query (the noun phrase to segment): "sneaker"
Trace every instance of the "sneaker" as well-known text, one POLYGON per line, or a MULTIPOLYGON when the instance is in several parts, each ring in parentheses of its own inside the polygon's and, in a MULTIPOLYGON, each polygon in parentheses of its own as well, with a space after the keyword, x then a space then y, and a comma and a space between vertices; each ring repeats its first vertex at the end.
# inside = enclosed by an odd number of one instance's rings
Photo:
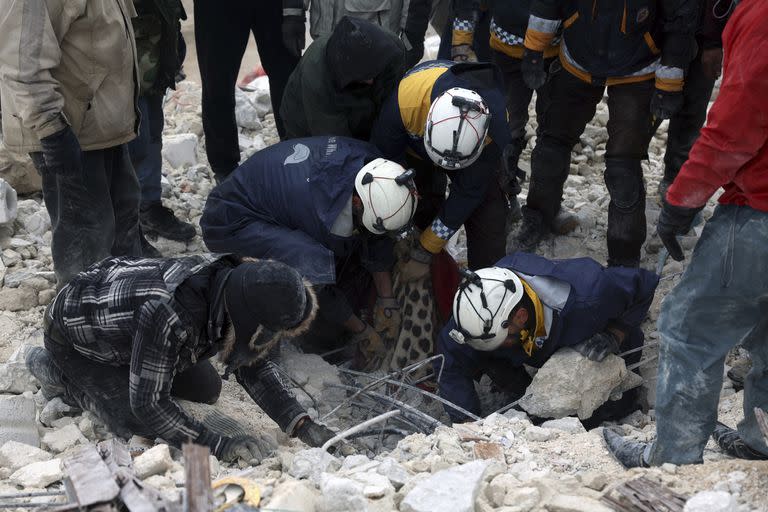
POLYGON ((172 240, 181 241, 188 241, 195 237, 196 231, 193 225, 182 221, 175 216, 172 210, 163 206, 161 201, 153 201, 149 202, 142 202, 140 210, 140 222, 144 232, 158 235, 172 240))
POLYGON ((32 347, 27 352, 25 358, 25 362, 28 369, 41 385, 41 390, 44 397, 48 400, 64 395, 65 389, 63 374, 54 362, 52 354, 46 349, 42 347, 32 347))
POLYGON ((523 221, 518 233, 514 240, 514 245, 513 249, 516 251, 534 253, 539 244, 549 231, 547 226, 541 213, 524 206, 522 210, 523 221))
POLYGON ((715 441, 724 453, 732 457, 750 460, 768 460, 768 455, 758 452, 747 445, 740 436, 737 430, 731 428, 722 423, 717 422, 714 430, 712 436, 715 441))

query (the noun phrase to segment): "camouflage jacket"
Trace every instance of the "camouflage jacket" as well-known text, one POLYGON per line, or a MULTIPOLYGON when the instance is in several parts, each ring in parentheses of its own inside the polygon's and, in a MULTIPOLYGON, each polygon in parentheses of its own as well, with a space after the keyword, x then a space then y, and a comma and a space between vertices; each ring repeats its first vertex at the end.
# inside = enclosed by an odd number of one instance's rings
POLYGON ((176 75, 181 66, 183 58, 180 42, 181 38, 181 29, 180 20, 186 19, 186 14, 180 0, 134 0, 138 16, 132 20, 136 42, 141 95, 156 94, 164 94, 166 89, 174 87, 176 75))

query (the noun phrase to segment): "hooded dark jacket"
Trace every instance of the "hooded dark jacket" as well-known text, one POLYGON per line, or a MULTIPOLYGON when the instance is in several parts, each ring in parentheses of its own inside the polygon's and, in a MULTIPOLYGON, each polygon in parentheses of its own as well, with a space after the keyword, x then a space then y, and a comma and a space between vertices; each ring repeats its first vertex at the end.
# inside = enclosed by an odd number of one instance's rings
POLYGON ((317 39, 309 47, 290 77, 283 96, 280 113, 285 125, 286 138, 293 138, 326 135, 347 136, 365 140, 369 138, 371 126, 383 101, 394 89, 397 82, 405 70, 405 46, 396 36, 365 20, 344 17, 331 34, 317 39), (360 81, 373 79, 373 85, 360 85, 360 81))

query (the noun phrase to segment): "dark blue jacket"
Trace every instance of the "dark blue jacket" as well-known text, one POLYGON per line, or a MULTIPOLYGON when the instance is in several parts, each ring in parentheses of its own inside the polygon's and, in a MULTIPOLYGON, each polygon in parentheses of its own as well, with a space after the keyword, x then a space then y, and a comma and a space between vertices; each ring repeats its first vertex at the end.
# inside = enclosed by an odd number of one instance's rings
POLYGON ((375 236, 367 233, 339 236, 331 233, 332 226, 351 199, 356 174, 367 162, 381 156, 374 146, 366 142, 344 137, 322 136, 281 142, 256 153, 233 172, 229 178, 213 190, 209 196, 200 222, 204 240, 210 250, 260 258, 271 258, 285 263, 295 268, 314 284, 327 284, 336 282, 336 260, 348 258, 353 252, 360 251, 361 259, 369 271, 386 270, 393 264, 392 242, 389 238, 375 236))
POLYGON ((405 164, 406 151, 425 161, 430 161, 424 146, 425 123, 432 101, 445 91, 456 86, 473 90, 481 95, 489 108, 491 115, 488 135, 490 139, 477 161, 463 169, 445 171, 451 180, 450 194, 439 211, 438 217, 443 224, 455 232, 481 203, 500 166, 501 152, 511 140, 501 73, 495 65, 473 63, 457 64, 451 61, 436 60, 422 63, 412 68, 399 83, 397 88, 384 103, 372 130, 371 140, 382 152, 386 158, 405 164))
POLYGON ((446 356, 440 386, 440 396, 476 414, 480 413, 479 403, 472 379, 482 375, 491 360, 504 360, 510 369, 522 367, 524 363, 539 368, 558 348, 576 345, 603 330, 610 324, 622 328, 627 334, 621 349, 639 347, 644 340, 640 326, 650 308, 659 276, 646 270, 622 267, 603 267, 591 258, 551 260, 529 253, 513 253, 500 260, 496 265, 531 276, 551 277, 569 284, 571 288, 567 299, 561 311, 555 311, 550 331, 542 347, 534 351, 532 357, 528 357, 520 346, 485 352, 455 342, 448 334, 456 325, 453 317, 439 334, 438 351, 446 356))

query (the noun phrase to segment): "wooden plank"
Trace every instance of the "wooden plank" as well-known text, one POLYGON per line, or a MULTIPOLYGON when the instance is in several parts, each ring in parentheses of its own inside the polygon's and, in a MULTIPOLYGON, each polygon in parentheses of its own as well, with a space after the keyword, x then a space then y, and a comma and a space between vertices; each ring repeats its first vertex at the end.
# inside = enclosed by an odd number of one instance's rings
POLYGON ((621 512, 682 512, 686 501, 685 497, 674 492, 661 484, 643 477, 625 482, 612 489, 611 493, 604 495, 601 500, 612 507, 621 512))
POLYGON ((127 509, 131 512, 156 512, 161 509, 156 504, 155 500, 146 495, 136 484, 134 480, 130 480, 124 484, 120 492, 120 497, 127 509))
POLYGON ((120 489, 116 483, 111 471, 102 459, 100 454, 95 446, 90 444, 83 447, 73 455, 64 459, 62 463, 63 470, 66 476, 65 484, 70 500, 77 503, 82 507, 113 501, 120 493, 120 489))
POLYGON ((184 501, 184 512, 207 512, 213 509, 213 497, 211 483, 209 461, 210 452, 209 447, 188 443, 183 446, 186 491, 184 501))

